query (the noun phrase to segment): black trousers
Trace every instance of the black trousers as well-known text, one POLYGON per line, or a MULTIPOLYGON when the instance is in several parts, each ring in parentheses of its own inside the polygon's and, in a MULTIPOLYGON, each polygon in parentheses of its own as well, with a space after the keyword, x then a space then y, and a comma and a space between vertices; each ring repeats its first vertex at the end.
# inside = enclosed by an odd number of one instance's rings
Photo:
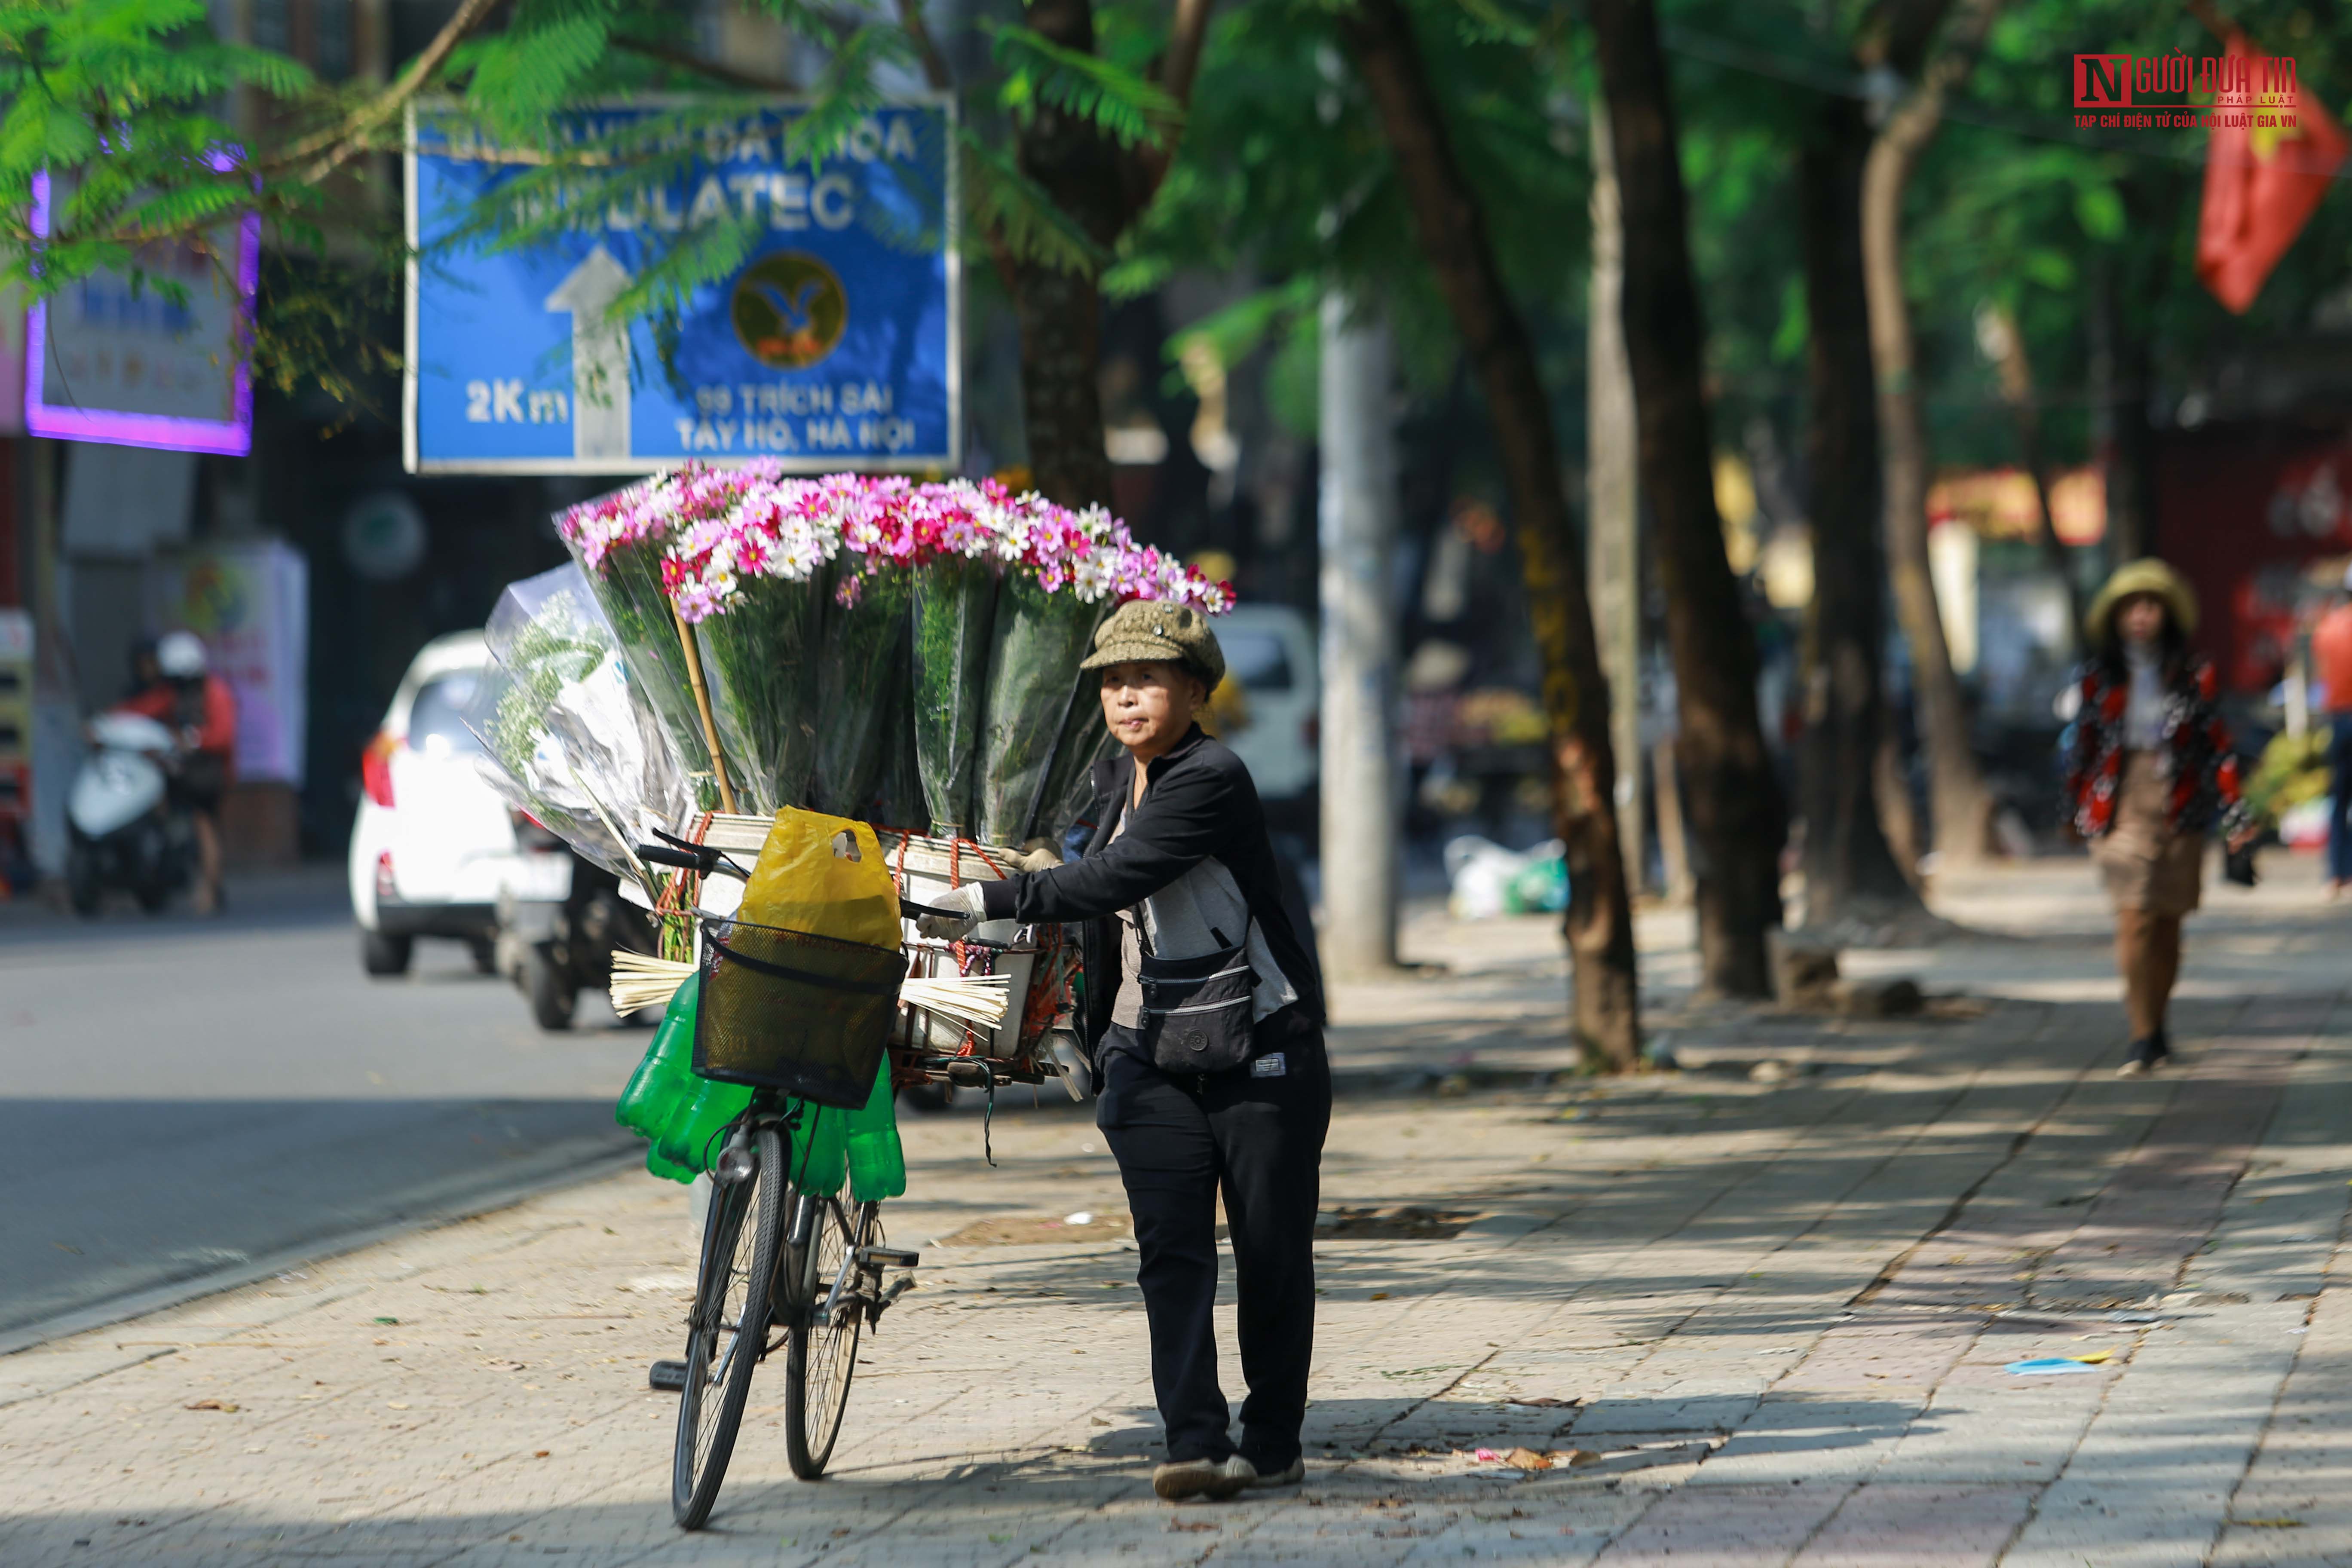
POLYGON ((1330 1078, 1319 1027, 1277 1014, 1260 1026, 1257 1061, 1222 1074, 1169 1074, 1121 1047, 1118 1030, 1103 1043, 1097 1121, 1121 1170, 1139 1251, 1139 1282, 1147 1310, 1155 1392, 1170 1460, 1222 1459, 1235 1450, 1218 1372, 1213 1315, 1218 1282, 1214 1201, 1221 1191, 1235 1259, 1241 1365, 1250 1393, 1243 1405, 1240 1452, 1264 1472, 1285 1468, 1298 1457, 1314 1329, 1313 1233, 1319 1195, 1319 1162, 1331 1112, 1330 1078), (1263 1070, 1277 1052, 1283 1071, 1263 1070))

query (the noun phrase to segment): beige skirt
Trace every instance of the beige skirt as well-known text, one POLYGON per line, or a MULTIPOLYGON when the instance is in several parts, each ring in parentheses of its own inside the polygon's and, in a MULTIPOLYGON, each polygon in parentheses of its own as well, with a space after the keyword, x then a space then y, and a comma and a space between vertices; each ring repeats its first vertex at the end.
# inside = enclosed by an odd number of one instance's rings
POLYGON ((2092 851, 2114 908, 2171 916, 2183 915, 2200 907, 2204 840, 2202 832, 2176 834, 2168 827, 2167 786, 2154 752, 2135 750, 2125 755, 2113 824, 2108 833, 2095 842, 2092 851))

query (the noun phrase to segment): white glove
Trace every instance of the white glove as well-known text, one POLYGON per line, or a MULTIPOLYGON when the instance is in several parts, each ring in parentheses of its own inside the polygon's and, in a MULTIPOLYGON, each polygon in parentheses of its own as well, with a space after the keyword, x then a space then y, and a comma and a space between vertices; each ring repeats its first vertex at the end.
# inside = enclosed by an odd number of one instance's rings
POLYGON ((974 881, 922 900, 934 910, 958 911, 953 915, 943 913, 920 916, 917 921, 917 931, 925 938, 952 942, 969 936, 983 918, 982 884, 974 881))
POLYGON ((1029 839, 1006 858, 1016 869, 1026 872, 1037 872, 1059 867, 1065 863, 1061 849, 1052 840, 1040 837, 1029 839))

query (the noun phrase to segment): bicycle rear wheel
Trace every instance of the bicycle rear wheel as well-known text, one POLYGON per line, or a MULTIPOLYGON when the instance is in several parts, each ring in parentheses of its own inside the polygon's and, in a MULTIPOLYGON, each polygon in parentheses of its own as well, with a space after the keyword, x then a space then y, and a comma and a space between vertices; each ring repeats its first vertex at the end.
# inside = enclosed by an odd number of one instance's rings
POLYGON ((857 1247, 880 1244, 877 1204, 848 1205, 840 1197, 803 1196, 799 1201, 811 1211, 805 1245, 794 1247, 788 1262, 796 1294, 790 1331, 787 1364, 787 1449, 792 1470, 801 1479, 815 1479, 824 1472, 835 1443, 854 1373, 856 1352, 872 1284, 851 1259, 857 1247))
POLYGON ((709 1516, 732 1452, 754 1368, 766 1352, 772 1283, 782 1238, 787 1188, 782 1141, 772 1128, 761 1128, 753 1136, 758 1165, 748 1180, 715 1188, 692 1314, 674 1453, 673 1505, 675 1521, 685 1531, 699 1529, 709 1516))

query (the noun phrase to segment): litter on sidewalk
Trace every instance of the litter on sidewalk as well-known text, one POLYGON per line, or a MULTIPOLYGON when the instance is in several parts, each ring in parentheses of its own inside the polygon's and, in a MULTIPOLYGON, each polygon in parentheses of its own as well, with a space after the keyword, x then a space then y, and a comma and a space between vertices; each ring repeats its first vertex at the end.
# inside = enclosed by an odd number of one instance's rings
POLYGON ((2112 1357, 2113 1351, 2099 1351, 2082 1357, 2048 1357, 2030 1358, 2008 1363, 2003 1370, 2015 1375, 2058 1375, 2095 1371, 2112 1357))

